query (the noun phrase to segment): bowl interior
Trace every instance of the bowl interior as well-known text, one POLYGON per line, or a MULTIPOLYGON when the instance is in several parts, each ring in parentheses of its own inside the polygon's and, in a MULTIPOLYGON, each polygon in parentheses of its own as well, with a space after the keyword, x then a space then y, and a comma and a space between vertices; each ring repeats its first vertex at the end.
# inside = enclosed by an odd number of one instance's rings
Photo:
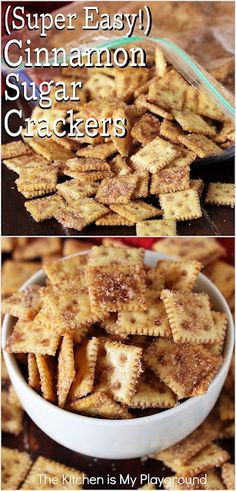
MULTIPOLYGON (((226 301, 220 292, 215 286, 207 277, 200 273, 198 277, 194 291, 199 292, 205 291, 209 296, 213 305, 214 309, 227 314, 228 321, 228 325, 225 342, 223 356, 223 363, 219 371, 210 385, 208 392, 210 391, 212 386, 217 384, 225 367, 229 366, 233 350, 233 321, 230 309, 226 301)), ((45 408, 48 405, 56 411, 62 414, 67 414, 74 418, 80 418, 89 420, 94 424, 98 419, 69 412, 52 404, 44 399, 32 389, 28 385, 21 371, 18 363, 14 355, 5 351, 5 347, 9 336, 16 320, 10 315, 6 315, 3 322, 2 333, 2 347, 5 360, 6 366, 14 370, 20 385, 23 384, 31 394, 31 397, 37 397, 43 403, 45 408)), ((160 420, 168 415, 180 413, 183 407, 190 406, 205 397, 205 393, 201 396, 197 396, 190 398, 173 408, 168 409, 160 413, 156 413, 149 416, 143 416, 129 420, 98 420, 110 425, 126 425, 141 424, 152 418, 160 420)), ((42 269, 41 269, 22 285, 21 290, 33 284, 45 285, 46 275, 42 269)), ((159 259, 172 259, 165 255, 151 251, 145 251, 145 263, 153 268, 159 259)), ((71 257, 88 253, 88 251, 83 252, 72 255, 62 259, 64 261, 71 257)))

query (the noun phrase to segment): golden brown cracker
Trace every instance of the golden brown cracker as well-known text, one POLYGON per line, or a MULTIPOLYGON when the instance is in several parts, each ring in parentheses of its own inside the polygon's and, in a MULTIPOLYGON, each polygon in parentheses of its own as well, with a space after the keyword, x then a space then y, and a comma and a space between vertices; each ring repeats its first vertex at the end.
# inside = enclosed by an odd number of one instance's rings
POLYGON ((167 238, 154 244, 153 249, 158 252, 181 259, 197 260, 205 266, 210 263, 214 261, 221 256, 225 255, 225 250, 218 241, 217 239, 208 237, 194 237, 194 239, 190 237, 181 237, 179 238, 167 238))
POLYGON ((59 207, 63 204, 63 200, 59 195, 54 194, 54 195, 28 201, 25 202, 24 205, 26 209, 30 214, 35 221, 38 222, 49 219, 53 218, 55 213, 59 207))
POLYGON ((75 376, 72 384, 70 388, 69 397, 68 395, 70 401, 74 401, 91 393, 93 388, 95 376, 95 369, 97 360, 99 345, 99 339, 95 337, 91 339, 86 341, 80 346, 75 347, 75 376))
POLYGON ((46 355, 36 354, 36 358, 37 366, 39 372, 41 389, 43 397, 50 402, 56 402, 56 396, 55 375, 54 370, 53 359, 46 355))
POLYGON ((73 350, 74 346, 73 339, 71 334, 65 334, 62 339, 62 340, 58 356, 58 363, 57 386, 58 404, 61 408, 65 405, 68 394, 75 375, 75 367, 74 354, 73 350))
POLYGON ((159 220, 146 220, 139 222, 137 222, 136 227, 136 235, 139 236, 149 236, 154 237, 161 236, 159 237, 168 236, 172 236, 177 235, 176 230, 176 221, 171 219, 161 219, 159 220))
POLYGON ((2 418, 2 431, 8 433, 18 436, 22 432, 23 428, 23 412, 22 408, 15 404, 11 404, 9 400, 9 393, 3 389, 1 395, 2 418))
POLYGON ((41 299, 39 291, 39 285, 32 285, 27 288, 23 290, 17 292, 3 301, 2 304, 2 312, 5 314, 9 314, 13 316, 17 317, 23 320, 29 320, 33 319, 40 309, 41 305, 41 299))
POLYGON ((150 194, 157 194, 170 193, 187 189, 190 187, 190 171, 189 166, 183 166, 181 167, 172 167, 165 168, 152 175, 152 179, 150 189, 150 194))
POLYGON ((9 448, 2 446, 2 474, 1 479, 2 489, 7 490, 13 490, 19 489, 22 482, 25 478, 32 464, 31 458, 29 454, 25 452, 21 452, 16 449, 9 448))
POLYGON ((104 179, 101 183, 98 189, 96 196, 96 200, 100 203, 109 205, 111 204, 128 203, 131 199, 136 187, 139 178, 135 175, 128 175, 126 176, 119 176, 109 179, 104 179))
POLYGON ((40 264, 35 262, 26 262, 28 263, 23 262, 10 260, 5 260, 2 270, 2 292, 3 296, 7 296, 12 294, 16 292, 25 282, 27 280, 35 273, 40 269, 40 264))
POLYGON ((104 340, 101 347, 98 357, 97 368, 97 376, 101 387, 105 389, 108 394, 112 396, 117 401, 129 404, 135 392, 138 379, 141 372, 141 365, 142 349, 137 347, 127 345, 116 341, 104 340))
POLYGON ((126 407, 121 405, 116 402, 109 396, 101 391, 97 391, 92 394, 82 398, 75 401, 70 404, 69 408, 74 411, 92 417, 98 417, 108 419, 127 419, 132 418, 126 407))
POLYGON ((159 170, 163 168, 168 164, 178 157, 179 153, 175 148, 172 143, 168 142, 157 136, 156 138, 146 145, 134 155, 131 158, 132 161, 140 166, 140 169, 147 170, 152 173, 155 173, 159 170))
POLYGON ((232 184, 228 183, 210 183, 207 189, 207 193, 205 199, 205 203, 215 205, 222 205, 234 207, 235 205, 235 187, 233 183, 232 184))
POLYGON ((49 459, 39 455, 34 463, 30 471, 23 484, 21 489, 31 490, 34 489, 40 490, 41 489, 48 489, 49 486, 48 481, 51 480, 52 484, 50 486, 51 489, 66 490, 75 490, 82 489, 83 485, 83 478, 84 474, 80 471, 76 469, 66 466, 58 462, 49 459), (70 484, 65 476, 69 477, 70 484), (40 475, 44 477, 43 479, 40 479, 40 475), (52 481, 53 477, 55 479, 52 481))
POLYGON ((186 290, 175 291, 166 289, 162 291, 161 298, 163 300, 174 340, 177 343, 204 344, 208 343, 213 344, 218 340, 218 335, 216 331, 210 308, 209 296, 205 293, 198 293, 188 292, 186 295, 186 290))
POLYGON ((179 137, 179 141, 188 148, 195 153, 198 157, 202 158, 220 153, 221 151, 220 147, 218 146, 211 140, 204 135, 200 134, 187 134, 189 135, 181 136, 179 137))
POLYGON ((168 193, 161 193, 159 196, 160 203, 163 214, 164 219, 174 219, 178 221, 182 221, 196 219, 202 217, 202 212, 201 208, 198 194, 195 189, 189 188, 191 189, 185 189, 181 191, 174 192, 168 193))
MULTIPOLYGON (((159 338, 152 343, 143 356, 145 364, 169 387, 177 395, 179 399, 189 397, 192 393, 209 374, 213 373, 212 378, 215 374, 216 367, 218 371, 221 362, 218 357, 211 355, 207 350, 200 346, 186 344, 174 343, 171 339, 159 338)), ((201 392, 206 391, 211 380, 208 380, 201 392)))

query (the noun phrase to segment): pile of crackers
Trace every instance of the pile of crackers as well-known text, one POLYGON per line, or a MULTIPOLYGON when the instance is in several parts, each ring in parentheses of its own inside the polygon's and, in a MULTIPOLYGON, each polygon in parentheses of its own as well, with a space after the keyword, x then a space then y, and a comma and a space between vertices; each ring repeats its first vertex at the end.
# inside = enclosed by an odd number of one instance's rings
POLYGON ((153 250, 170 256, 180 260, 199 260, 203 266, 202 273, 208 277, 220 291, 225 298, 230 308, 233 318, 235 314, 235 268, 224 260, 225 252, 224 248, 216 240, 212 238, 195 237, 194 239, 190 238, 178 237, 180 238, 167 238, 161 241, 155 242, 153 245, 153 250))
MULTIPOLYGON (((150 458, 160 461, 174 473, 164 484, 164 488, 172 490, 187 489, 199 489, 212 490, 235 489, 235 465, 229 462, 230 456, 228 452, 220 446, 221 439, 234 438, 234 392, 235 376, 234 355, 230 367, 223 389, 217 402, 211 413, 199 427, 183 440, 171 447, 161 452, 150 455, 150 458), (181 484, 178 482, 178 478, 193 478, 198 477, 205 476, 207 482, 202 486, 196 481, 192 481, 190 485, 187 480, 181 484)), ((155 487, 150 487, 147 489, 155 489, 155 487)))
POLYGON ((202 264, 195 260, 174 261, 170 260, 159 260, 155 268, 149 268, 144 263, 144 250, 131 247, 93 246, 89 254, 46 263, 44 267, 47 277, 46 286, 33 285, 6 298, 2 304, 3 312, 18 318, 6 346, 9 352, 27 354, 28 380, 29 386, 39 392, 45 399, 70 411, 91 416, 112 419, 125 419, 135 417, 135 409, 154 408, 158 410, 175 406, 181 400, 206 392, 222 363, 222 355, 227 324, 227 314, 213 310, 207 293, 196 293, 192 291, 202 264))
MULTIPOLYGON (((53 99, 52 109, 42 109, 36 106, 31 116, 37 121, 44 117, 52 125, 57 116, 66 117, 67 111, 73 109, 73 118, 94 118, 99 121, 103 118, 123 118, 126 122, 126 134, 124 138, 115 137, 111 128, 108 137, 99 135, 94 138, 88 136, 59 138, 54 135, 49 139, 36 136, 29 138, 22 134, 24 140, 2 145, 2 157, 5 165, 19 175, 15 185, 27 200, 24 206, 36 222, 54 218, 64 227, 80 231, 93 222, 97 225, 108 226, 136 226, 136 235, 176 235, 176 222, 200 218, 202 214, 200 200, 204 185, 201 179, 190 180, 190 167, 197 159, 219 154, 234 143, 234 125, 204 90, 194 88, 168 63, 160 49, 156 48, 155 54, 148 53, 148 67, 102 68, 62 71, 61 79, 68 85, 74 79, 84 77, 84 86, 80 94, 81 102, 58 102, 53 99), (153 202, 153 198, 157 198, 154 207, 153 202)), ((234 185, 227 183, 210 183, 205 199, 206 204, 234 206, 234 185)))
MULTIPOLYGON (((186 469, 186 451, 191 475, 196 475, 202 472, 207 474, 208 485, 203 489, 234 489, 234 470, 231 464, 222 462, 229 456, 219 446, 222 439, 232 438, 234 434, 234 412, 233 403, 234 381, 234 358, 233 360, 222 393, 210 418, 193 433, 182 442, 170 450, 173 455, 177 456, 173 450, 177 449, 177 454, 181 456, 179 463, 182 472, 182 468, 186 469), (199 471, 199 457, 196 461, 196 455, 198 451, 200 459, 204 448, 203 459, 207 458, 207 470, 201 458, 200 461, 201 466, 199 471), (214 455, 214 459, 210 460, 209 449, 212 445, 217 446, 217 451, 214 455), (215 458, 216 454, 220 458, 217 465, 215 458), (195 453, 190 457, 189 448, 195 453), (216 469, 215 465, 223 466, 216 469), (223 481, 220 476, 222 469, 223 481)), ((5 289, 5 298, 14 293, 33 272, 31 269, 33 264, 36 271, 40 268, 40 262, 33 262, 34 258, 41 259, 41 264, 49 264, 58 257, 67 255, 91 248, 93 244, 85 240, 71 239, 62 240, 48 237, 44 239, 3 238, 2 248, 5 253, 12 254, 12 259, 5 260, 8 269, 3 270, 5 289), (17 267, 17 275, 13 274, 17 267)), ((234 310, 233 300, 234 296, 234 268, 219 258, 226 253, 216 240, 212 238, 179 238, 177 239, 166 239, 155 243, 154 248, 169 254, 181 261, 199 261, 204 265, 203 274, 211 272, 211 279, 224 294, 232 311, 234 310), (213 269, 215 273, 213 278, 212 273, 213 269)), ((19 489, 20 484, 25 480, 24 489, 40 489, 37 474, 47 472, 45 474, 58 476, 59 480, 59 488, 63 490, 59 477, 68 472, 78 478, 82 473, 76 469, 72 469, 44 457, 38 457, 32 467, 32 457, 27 453, 13 449, 3 448, 2 489, 19 489)), ((1 373, 3 386, 2 397, 2 430, 15 436, 23 433, 23 410, 10 382, 4 362, 3 361, 1 373)), ((27 357, 34 359, 34 355, 24 354, 14 354, 25 369, 28 364, 27 357)), ((112 239, 104 239, 104 244, 110 247, 111 244, 121 246, 121 241, 112 239)), ((169 468, 178 474, 178 469, 173 467, 176 463, 172 458, 173 465, 169 468)), ((151 484, 144 487, 148 489, 156 489, 151 484)), ((171 489, 178 489, 175 480, 171 489)), ((112 335, 103 331, 103 337, 112 335)), ((188 489, 187 485, 181 485, 181 489, 188 489)), ((162 460, 160 454, 153 456, 162 460)), ((144 337, 139 335, 139 340, 143 341, 144 337)), ((81 489, 78 484, 75 489, 81 489)), ((72 484, 69 489, 74 489, 72 484)), ((163 456, 164 463, 165 452, 163 456)))

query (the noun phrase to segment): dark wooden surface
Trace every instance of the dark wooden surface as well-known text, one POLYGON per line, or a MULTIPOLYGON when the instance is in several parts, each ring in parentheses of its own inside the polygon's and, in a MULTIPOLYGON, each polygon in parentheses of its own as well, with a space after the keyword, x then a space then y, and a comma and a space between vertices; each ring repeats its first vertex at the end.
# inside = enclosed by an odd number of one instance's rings
MULTIPOLYGON (((6 236, 52 236, 56 235, 65 236, 115 236, 129 236, 136 235, 135 227, 97 227, 94 222, 80 232, 70 229, 65 229, 57 222, 53 219, 38 223, 34 221, 24 207, 25 198, 16 189, 15 181, 19 175, 3 166, 2 173, 2 234, 6 236)), ((205 194, 204 192, 202 203, 203 217, 198 219, 189 221, 178 222, 177 227, 178 235, 203 235, 210 236, 215 235, 230 236, 234 236, 234 209, 224 206, 207 206, 203 203, 205 194)), ((220 163, 214 162, 205 166, 193 166, 191 170, 191 178, 202 178, 205 183, 214 182, 234 182, 234 162, 232 158, 228 160, 220 163)), ((14 107, 12 102, 3 102, 3 116, 10 108, 14 107)), ((12 140, 11 139, 3 129, 2 142, 4 143, 12 140)), ((159 201, 155 198, 149 198, 147 201, 152 204, 159 206, 159 201)), ((14 117, 12 125, 16 128, 19 123, 19 119, 14 117)), ((22 101, 18 100, 17 106, 22 106, 22 101)), ((27 112, 25 105, 23 105, 26 112, 27 112)))

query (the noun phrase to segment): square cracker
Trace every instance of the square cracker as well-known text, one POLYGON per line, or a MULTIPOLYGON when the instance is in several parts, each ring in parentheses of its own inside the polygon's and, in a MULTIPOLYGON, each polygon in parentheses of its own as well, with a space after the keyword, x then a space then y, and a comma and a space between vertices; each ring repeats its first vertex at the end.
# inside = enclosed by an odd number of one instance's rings
POLYGON ((178 143, 179 141, 179 136, 180 136, 184 134, 180 126, 179 127, 176 123, 169 120, 165 120, 161 123, 160 130, 160 136, 162 136, 168 140, 172 141, 174 143, 178 143))
POLYGON ((69 176, 73 178, 82 183, 86 184, 95 182, 99 180, 104 180, 102 179, 113 177, 113 174, 111 170, 97 171, 94 170, 83 172, 69 170, 71 169, 68 167, 63 168, 63 173, 67 176, 69 176))
POLYGON ((160 134, 160 123, 158 119, 154 116, 148 113, 146 113, 141 117, 133 127, 131 131, 131 134, 133 138, 134 138, 143 145, 146 145, 151 142, 154 138, 160 134))
POLYGON ((30 214, 35 221, 38 222, 49 219, 53 218, 58 209, 64 202, 62 198, 55 194, 54 195, 46 197, 28 201, 25 202, 24 205, 26 209, 30 214))
POLYGON ((228 489, 235 489, 235 465, 231 463, 225 463, 222 467, 222 477, 223 481, 227 488, 228 489))
POLYGON ((91 307, 93 313, 137 309, 145 310, 146 306, 146 295, 145 274, 143 260, 145 252, 141 249, 117 247, 100 247, 94 246, 90 253, 88 261, 87 274, 91 307))
POLYGON ((51 139, 35 137, 33 138, 25 138, 30 147, 38 154, 44 157, 45 159, 50 160, 66 160, 73 157, 73 153, 72 151, 62 147, 62 145, 60 145, 51 139))
POLYGON ((132 312, 123 311, 118 313, 117 328, 117 334, 121 333, 127 335, 134 334, 143 335, 154 336, 171 337, 171 331, 169 323, 162 300, 159 299, 157 294, 156 298, 152 295, 147 294, 147 308, 144 313, 143 311, 133 309, 132 312))
POLYGON ((180 167, 171 167, 165 168, 161 170, 156 174, 152 175, 152 179, 150 189, 150 193, 152 194, 169 193, 187 189, 190 187, 190 171, 189 166, 182 166, 180 167))
POLYGON ((129 404, 135 392, 138 379, 141 372, 141 365, 142 349, 134 346, 130 346, 120 342, 107 340, 103 340, 98 357, 97 366, 97 374, 99 386, 109 395, 113 397, 115 401, 129 404))
POLYGON ((180 465, 186 462, 207 446, 212 443, 213 440, 217 438, 218 434, 218 425, 214 424, 214 420, 208 417, 200 426, 185 438, 178 443, 174 445, 163 451, 152 454, 151 457, 155 459, 163 462, 166 466, 171 468, 176 465, 180 465))
POLYGON ((39 169, 27 168, 21 172, 20 177, 16 181, 18 191, 25 193, 33 193, 39 191, 45 191, 45 194, 51 192, 56 191, 57 177, 57 170, 45 169, 40 174, 39 169))
POLYGON ((176 291, 166 289, 162 291, 161 298, 163 300, 173 336, 175 342, 195 344, 213 344, 218 341, 218 335, 216 331, 210 307, 210 303, 208 295, 205 293, 198 293, 188 292, 186 295, 186 290, 180 290, 176 291))
POLYGON ((180 151, 176 150, 173 144, 164 140, 158 136, 156 138, 146 145, 144 147, 131 157, 131 161, 140 166, 140 169, 147 170, 152 173, 155 173, 159 170, 163 168, 171 162, 180 155, 180 151))
POLYGON ((175 471, 178 475, 185 476, 193 476, 200 473, 207 471, 215 467, 221 466, 225 461, 229 459, 229 453, 221 448, 215 444, 211 443, 191 458, 188 462, 179 464, 173 463, 171 465, 171 469, 175 471))
POLYGON ((197 101, 198 99, 197 108, 197 113, 202 115, 203 116, 220 122, 225 120, 225 114, 220 110, 218 105, 216 104, 211 95, 203 89, 199 89, 198 92, 198 96, 197 101))
POLYGON ((201 270, 202 266, 200 262, 194 260, 192 261, 179 261, 163 260, 159 260, 157 266, 158 272, 159 270, 164 279, 164 288, 172 290, 192 290, 196 281, 198 275, 201 270))
POLYGON ((24 321, 22 320, 18 320, 13 329, 12 333, 8 339, 7 346, 7 351, 14 353, 34 353, 47 354, 55 356, 55 354, 59 344, 60 337, 51 326, 50 320, 47 318, 48 312, 44 313, 44 309, 42 309, 33 320, 24 321))
POLYGON ((235 286, 235 268, 231 265, 221 260, 218 260, 204 268, 204 273, 214 284, 221 292, 227 300, 229 299, 234 292, 235 286))
POLYGON ((3 301, 2 304, 2 312, 5 314, 9 314, 13 316, 17 317, 23 320, 29 320, 33 319, 40 309, 41 307, 41 299, 39 291, 40 287, 39 285, 32 285, 27 288, 23 290, 17 292, 3 301))
POLYGON ((27 361, 28 367, 28 382, 29 386, 33 388, 34 390, 39 391, 40 389, 40 378, 38 369, 37 364, 36 357, 34 353, 28 353, 27 361))
POLYGON ((57 386, 58 404, 61 408, 65 405, 68 394, 75 375, 75 370, 74 353, 73 351, 74 345, 72 336, 69 334, 65 334, 62 339, 62 340, 58 356, 58 367, 57 386))
POLYGON ((148 96, 148 100, 153 103, 157 102, 162 108, 168 111, 177 110, 181 110, 183 107, 186 91, 188 87, 188 83, 184 79, 175 69, 171 69, 160 79, 153 78, 153 83, 150 84, 148 96))
POLYGON ((19 157, 23 155, 32 154, 31 150, 28 145, 27 145, 20 140, 16 140, 18 141, 13 141, 9 143, 7 143, 1 146, 1 159, 7 159, 12 158, 19 157))
POLYGON ((87 251, 92 248, 93 242, 88 241, 83 239, 65 239, 63 243, 63 256, 69 256, 69 255, 85 251, 87 251))
POLYGON ((110 170, 109 164, 106 162, 99 159, 91 158, 86 158, 80 157, 82 158, 74 157, 76 158, 68 159, 66 162, 66 166, 67 166, 72 170, 80 172, 93 171, 91 170, 98 171, 110 170))
POLYGON ((16 292, 25 282, 27 280, 36 272, 40 269, 40 263, 32 262, 23 262, 8 260, 4 262, 2 270, 2 292, 3 296, 7 296, 12 294, 16 292))
POLYGON ((14 251, 13 254, 14 259, 32 259, 46 255, 56 254, 61 252, 61 239, 58 237, 42 237, 38 238, 32 239, 29 242, 22 246, 21 246, 14 251))
POLYGON ((65 281, 71 281, 72 279, 76 280, 76 279, 84 281, 84 276, 85 266, 87 262, 87 258, 86 254, 84 254, 80 256, 80 255, 63 259, 57 259, 56 261, 52 261, 44 265, 44 270, 47 276, 52 284, 61 284, 65 281))
POLYGON ((146 220, 139 222, 137 222, 136 227, 136 235, 139 236, 149 236, 154 237, 161 236, 159 237, 168 236, 173 236, 177 235, 176 230, 176 220, 172 219, 161 219, 159 220, 146 220))
POLYGON ((215 205, 222 205, 234 207, 235 205, 235 186, 234 184, 226 183, 210 183, 207 189, 207 193, 205 199, 205 203, 215 205))
POLYGON ((80 398, 88 395, 92 391, 94 383, 95 375, 95 371, 98 353, 99 345, 99 339, 95 337, 91 339, 86 341, 80 346, 76 346, 74 354, 75 362, 75 376, 72 384, 70 388, 68 399, 72 401, 76 400, 80 398))
POLYGON ((81 198, 75 201, 72 207, 71 203, 69 210, 67 205, 61 206, 59 210, 54 214, 55 217, 63 227, 70 228, 80 231, 88 225, 107 213, 109 210, 103 205, 99 203, 92 198, 81 198))
POLYGON ((130 226, 134 225, 135 222, 132 221, 127 219, 128 218, 123 217, 117 213, 111 211, 102 217, 95 221, 96 225, 101 226, 130 226))
POLYGON ((144 354, 143 358, 146 365, 175 393, 179 399, 191 396, 196 389, 201 385, 201 393, 205 393, 212 380, 220 366, 222 361, 219 357, 210 354, 204 347, 187 344, 175 343, 172 339, 159 338, 153 342, 144 354))
POLYGON ((129 419, 132 417, 128 410, 125 406, 121 405, 113 400, 113 399, 105 393, 99 390, 87 396, 77 400, 73 402, 69 405, 69 409, 73 411, 93 417, 98 417, 108 419, 129 419))
POLYGON ((7 390, 2 390, 1 397, 2 419, 2 431, 8 433, 15 435, 19 435, 23 429, 23 409, 15 404, 11 404, 9 400, 9 394, 7 390))
POLYGON ((215 155, 221 152, 222 150, 220 147, 215 144, 212 140, 208 139, 205 135, 199 134, 187 134, 189 135, 180 136, 179 138, 179 142, 180 142, 196 154, 198 157, 203 158, 211 155, 215 155))
POLYGON ((101 183, 98 189, 96 196, 96 200, 100 203, 109 205, 110 204, 128 203, 131 199, 131 197, 135 190, 137 184, 138 178, 136 175, 130 175, 124 176, 119 176, 109 179, 104 179, 101 183))
POLYGON ((89 182, 85 183, 80 181, 76 179, 72 179, 60 184, 56 186, 58 194, 64 198, 68 203, 73 203, 74 201, 79 199, 83 197, 88 197, 95 196, 96 193, 99 186, 99 184, 95 182, 89 182))
POLYGON ((97 313, 91 311, 91 309, 88 292, 86 285, 82 285, 82 281, 78 281, 78 276, 71 280, 65 281, 62 283, 57 283, 51 286, 46 287, 43 296, 43 301, 44 303, 50 311, 53 318, 54 329, 58 333, 62 335, 66 333, 72 333, 79 330, 83 330, 84 327, 88 326, 97 321, 99 317, 97 313))
POLYGON ((147 100, 147 96, 143 94, 142 94, 135 100, 135 104, 136 104, 138 108, 146 110, 152 113, 153 114, 169 120, 172 120, 173 118, 172 114, 155 103, 152 103, 147 100))
POLYGON ((163 408, 163 409, 172 407, 176 405, 176 397, 174 394, 163 382, 159 381, 151 371, 146 370, 146 372, 142 375, 141 375, 137 385, 137 389, 130 402, 129 405, 130 408, 139 408, 143 409, 148 408, 163 408))
POLYGON ((2 469, 1 484, 3 490, 7 490, 20 489, 20 485, 25 478, 32 464, 31 458, 29 454, 25 452, 21 452, 16 449, 7 448, 3 446, 2 449, 2 469))
POLYGON ((215 137, 216 133, 215 129, 211 126, 200 116, 190 111, 173 111, 173 114, 175 118, 184 131, 188 131, 192 133, 198 133, 211 137, 215 137))
POLYGON ((110 209, 125 218, 135 223, 138 221, 147 219, 155 216, 159 216, 162 214, 161 210, 141 200, 134 200, 126 204, 116 204, 110 205, 110 209))
POLYGON ((169 256, 172 256, 180 259, 184 259, 197 260, 205 266, 216 260, 216 259, 225 254, 225 250, 220 244, 217 239, 208 237, 193 237, 195 238, 188 237, 186 238, 182 237, 177 238, 167 238, 162 241, 156 242, 153 247, 154 250, 160 252, 169 256))
POLYGON ((201 208, 198 194, 196 190, 191 188, 171 193, 160 194, 159 197, 161 208, 165 219, 175 219, 178 221, 182 221, 196 219, 202 217, 202 212, 201 208))
POLYGON ((54 359, 47 355, 36 354, 36 359, 38 371, 39 372, 41 389, 43 397, 50 402, 56 402, 56 391, 55 374, 55 370, 54 359))
POLYGON ((17 173, 18 174, 20 174, 22 170, 26 167, 30 166, 34 167, 38 167, 40 168, 45 166, 43 165, 49 164, 50 166, 49 162, 42 157, 37 155, 36 153, 31 150, 28 154, 17 157, 12 158, 5 160, 3 160, 4 165, 9 169, 17 173))
POLYGON ((49 279, 52 284, 61 284, 65 281, 70 281, 71 278, 77 279, 81 279, 84 277, 85 267, 87 260, 87 255, 79 255, 72 257, 53 261, 44 265, 44 270, 49 279))
POLYGON ((136 199, 144 197, 148 197, 149 191, 149 173, 148 171, 142 172, 136 171, 133 175, 137 177, 138 180, 134 191, 132 195, 132 199, 136 199))
POLYGON ((58 462, 39 456, 34 463, 26 479, 23 484, 21 489, 29 490, 36 489, 38 490, 43 489, 47 490, 49 486, 48 479, 57 478, 57 484, 50 485, 50 489, 67 490, 75 490, 82 489, 83 479, 84 474, 78 470, 73 468, 68 467, 58 462), (67 475, 71 476, 71 482, 72 483, 68 484, 62 479, 67 475), (45 477, 46 483, 40 481, 40 475, 45 477), (73 480, 75 483, 74 485, 73 480))
POLYGON ((116 149, 114 144, 112 143, 114 142, 106 142, 108 143, 103 143, 95 145, 89 145, 83 148, 78 150, 76 154, 79 157, 85 157, 94 158, 102 160, 106 159, 115 153, 116 153, 116 149))

